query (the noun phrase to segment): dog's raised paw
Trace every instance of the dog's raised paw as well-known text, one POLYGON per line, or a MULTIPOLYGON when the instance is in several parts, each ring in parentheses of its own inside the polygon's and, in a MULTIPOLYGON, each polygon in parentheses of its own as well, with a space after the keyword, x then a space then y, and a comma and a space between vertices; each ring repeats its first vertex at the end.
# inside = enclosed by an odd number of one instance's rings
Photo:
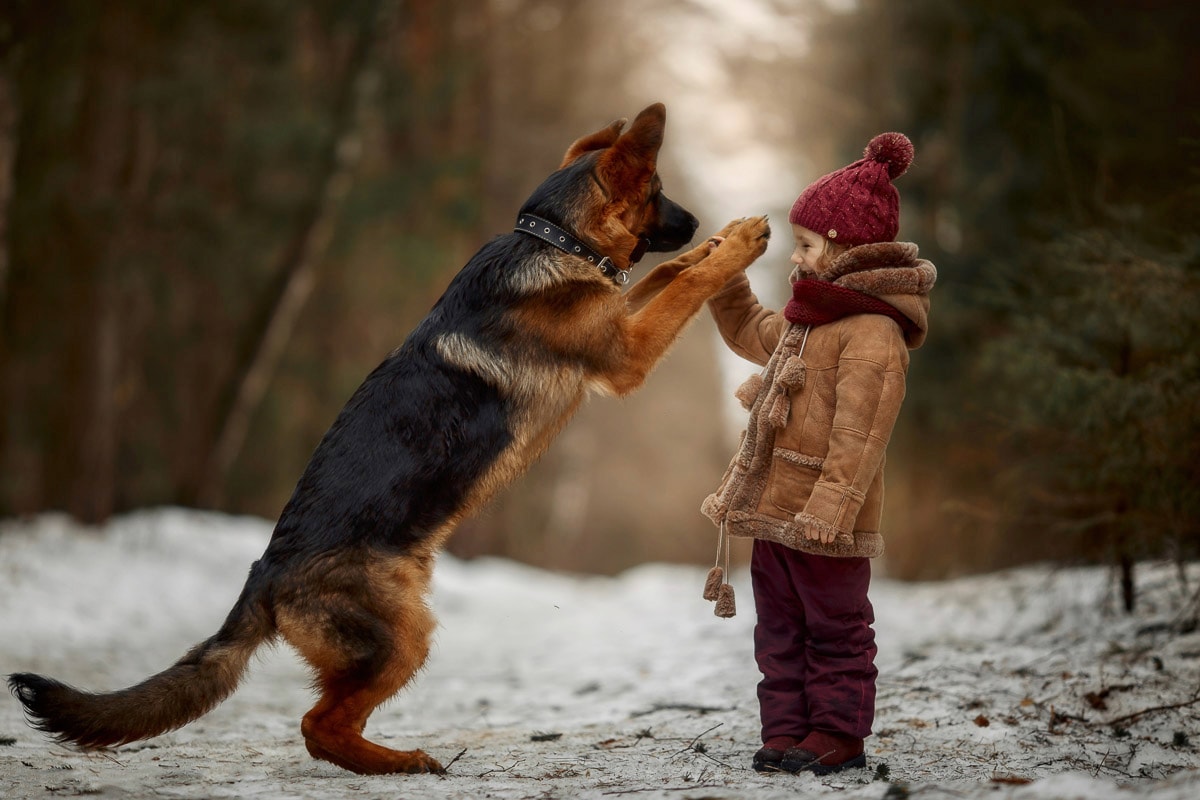
POLYGON ((747 221, 747 225, 755 237, 764 240, 769 240, 771 233, 771 229, 769 223, 769 219, 767 215, 751 219, 747 221))
POLYGON ((771 232, 767 216, 763 216, 745 219, 735 226, 727 237, 726 243, 721 246, 724 247, 731 243, 737 243, 753 254, 752 259, 762 255, 766 248, 771 232))
POLYGON ((741 217, 732 220, 725 225, 715 236, 719 237, 723 240, 729 237, 732 232, 748 220, 749 218, 745 217, 741 217))

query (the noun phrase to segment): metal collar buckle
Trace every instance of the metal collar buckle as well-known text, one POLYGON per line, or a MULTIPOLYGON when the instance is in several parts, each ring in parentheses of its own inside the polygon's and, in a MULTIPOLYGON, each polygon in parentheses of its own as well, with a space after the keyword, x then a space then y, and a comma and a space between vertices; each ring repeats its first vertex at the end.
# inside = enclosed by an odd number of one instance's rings
POLYGON ((603 256, 598 265, 601 270, 605 275, 610 277, 618 283, 624 285, 628 283, 629 279, 629 270, 619 270, 608 256, 603 256))

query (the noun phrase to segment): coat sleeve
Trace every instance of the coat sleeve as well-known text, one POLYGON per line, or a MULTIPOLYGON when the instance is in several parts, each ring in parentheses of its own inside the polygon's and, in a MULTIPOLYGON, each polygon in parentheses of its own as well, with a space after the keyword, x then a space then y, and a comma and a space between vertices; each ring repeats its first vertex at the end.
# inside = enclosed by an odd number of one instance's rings
POLYGON ((881 315, 862 315, 846 328, 839 358, 831 434, 821 473, 803 510, 795 517, 798 523, 821 530, 852 534, 868 490, 883 462, 885 451, 904 397, 908 355, 901 330, 895 322, 881 315))
POLYGON ((789 324, 781 314, 764 308, 750 289, 749 281, 744 272, 739 272, 707 304, 723 339, 734 353, 756 364, 765 365, 789 324))

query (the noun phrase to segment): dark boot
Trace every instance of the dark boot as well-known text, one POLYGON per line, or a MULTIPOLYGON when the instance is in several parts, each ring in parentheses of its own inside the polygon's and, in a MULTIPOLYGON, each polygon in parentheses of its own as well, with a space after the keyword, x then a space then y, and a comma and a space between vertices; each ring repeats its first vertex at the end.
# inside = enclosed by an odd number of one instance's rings
POLYGON ((793 748, 800 742, 800 738, 783 736, 770 738, 753 756, 752 765, 753 769, 760 772, 776 772, 782 770, 781 763, 786 752, 793 748))
POLYGON ((785 751, 778 768, 793 773, 809 771, 817 775, 827 775, 851 768, 866 767, 866 761, 862 739, 820 732, 813 732, 797 745, 785 751))

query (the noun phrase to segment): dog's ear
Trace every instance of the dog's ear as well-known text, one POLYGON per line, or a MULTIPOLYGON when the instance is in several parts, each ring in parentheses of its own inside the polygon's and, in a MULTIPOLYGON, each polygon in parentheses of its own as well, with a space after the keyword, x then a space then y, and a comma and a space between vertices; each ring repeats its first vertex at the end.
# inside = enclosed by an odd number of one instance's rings
POLYGON ((665 106, 659 102, 643 110, 635 119, 630 127, 601 157, 599 168, 611 184, 634 183, 649 179, 656 169, 657 155, 662 144, 666 118, 665 106))
POLYGON ((565 167, 587 152, 610 147, 617 141, 627 121, 624 117, 613 122, 598 131, 580 138, 569 147, 559 168, 565 167))

